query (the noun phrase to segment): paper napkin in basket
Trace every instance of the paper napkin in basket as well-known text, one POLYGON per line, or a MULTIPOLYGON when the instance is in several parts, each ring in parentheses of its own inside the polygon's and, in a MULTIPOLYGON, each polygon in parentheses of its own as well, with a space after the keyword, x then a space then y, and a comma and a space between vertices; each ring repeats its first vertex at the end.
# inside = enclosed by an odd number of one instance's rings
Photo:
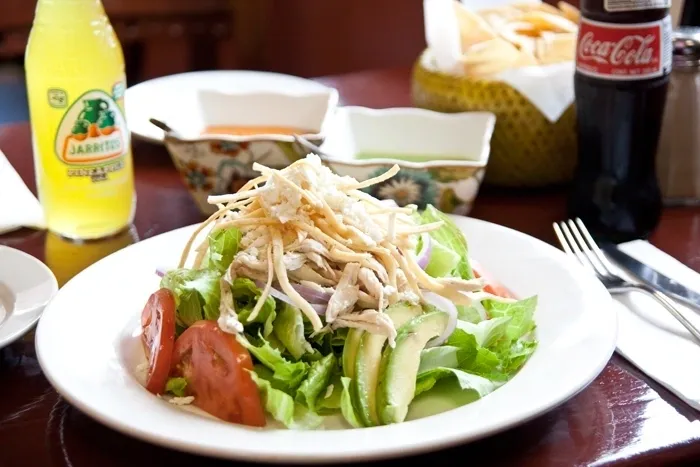
POLYGON ((573 75, 575 70, 574 63, 577 10, 572 7, 562 10, 536 0, 515 2, 511 0, 461 0, 424 0, 424 23, 426 40, 435 69, 445 73, 470 76, 505 82, 526 97, 551 122, 556 122, 574 101, 573 75))
MULTIPOLYGON (((695 371, 700 361, 700 345, 694 340, 689 332, 653 299, 640 293, 630 293, 625 295, 615 296, 615 310, 618 316, 618 330, 617 351, 643 372, 683 400, 696 410, 700 410, 700 371, 695 371)), ((618 246, 621 250, 659 272, 693 290, 700 291, 700 275, 662 251, 645 241, 634 241, 618 246)), ((679 303, 679 308, 690 321, 700 327, 700 315, 679 303)))
POLYGON ((39 202, 27 187, 19 175, 9 162, 4 154, 0 150, 0 234, 26 227, 41 229, 45 228, 43 211, 39 202))

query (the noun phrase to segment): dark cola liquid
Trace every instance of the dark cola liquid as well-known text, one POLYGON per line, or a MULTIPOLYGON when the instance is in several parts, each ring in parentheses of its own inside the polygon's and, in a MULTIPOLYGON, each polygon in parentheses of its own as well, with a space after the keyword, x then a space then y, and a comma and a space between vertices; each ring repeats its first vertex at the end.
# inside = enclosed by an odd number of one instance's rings
MULTIPOLYGON (((648 237, 658 225, 662 208, 662 198, 657 181, 655 162, 669 79, 669 75, 643 80, 622 81, 591 77, 577 71, 575 78, 575 87, 578 134, 578 162, 568 201, 568 214, 572 217, 580 217, 596 237, 618 243, 630 240, 648 237)), ((659 21, 668 15, 668 9, 639 10, 614 13, 605 10, 603 0, 581 0, 582 16, 603 23, 635 24, 659 21)))
POLYGON ((615 242, 620 242, 646 237, 657 227, 662 209, 662 199, 656 176, 655 162, 661 123, 666 97, 668 77, 643 83, 631 82, 626 85, 618 82, 605 82, 578 74, 575 79, 576 104, 578 132, 578 165, 570 194, 568 207, 570 216, 581 218, 594 235, 615 242), (640 84, 647 88, 640 94, 640 84))

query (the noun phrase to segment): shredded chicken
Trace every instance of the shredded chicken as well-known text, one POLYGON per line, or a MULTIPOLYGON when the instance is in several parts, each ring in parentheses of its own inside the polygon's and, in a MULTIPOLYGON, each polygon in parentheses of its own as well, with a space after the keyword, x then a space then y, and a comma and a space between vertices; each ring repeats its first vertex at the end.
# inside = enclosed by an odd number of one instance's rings
POLYGON ((267 271, 268 267, 267 261, 264 261, 258 257, 257 248, 251 246, 250 250, 241 251, 235 256, 233 269, 236 270, 239 266, 247 268, 254 271, 265 272, 267 271))
POLYGON ((377 277, 374 272, 367 268, 362 267, 359 272, 358 277, 360 282, 368 293, 377 300, 383 295, 383 286, 377 277))
POLYGON ((376 299, 365 292, 360 290, 358 294, 358 300, 357 302, 358 306, 364 309, 379 308, 379 303, 376 299))
POLYGON ((301 253, 292 252, 284 253, 283 259, 283 263, 285 267, 288 271, 294 271, 299 269, 303 267, 307 260, 307 256, 301 253))
POLYGON ((361 329, 371 333, 384 335, 388 338, 390 347, 393 347, 395 343, 396 331, 392 321, 387 315, 376 310, 365 310, 359 313, 346 314, 336 319, 331 325, 334 330, 340 327, 345 327, 361 329))
POLYGON ((361 266, 357 263, 348 263, 345 268, 336 288, 328 303, 325 315, 327 323, 332 323, 337 317, 350 311, 353 309, 359 297, 359 286, 357 285, 358 274, 361 266))
POLYGON ((282 293, 303 313, 316 333, 328 328, 352 327, 386 335, 392 343, 397 331, 383 310, 401 300, 420 304, 423 292, 429 291, 460 304, 471 304, 483 285, 479 279, 469 281, 456 278, 434 279, 418 266, 415 252, 419 236, 442 227, 443 221, 426 224, 417 223, 413 216, 417 206, 398 207, 383 202, 361 190, 387 180, 399 171, 398 165, 374 178, 360 182, 350 177, 339 177, 323 164, 318 156, 311 154, 280 170, 254 164, 253 168, 262 174, 245 184, 237 193, 209 197, 208 202, 218 207, 217 211, 199 226, 185 246, 179 266, 183 268, 194 248, 193 267, 200 267, 209 247, 207 239, 201 240, 200 236, 208 226, 213 230, 237 228, 241 235, 239 250, 221 282, 220 325, 226 332, 241 333, 242 327, 237 318, 230 286, 235 277, 245 277, 255 280, 263 290, 251 316, 257 315, 266 299, 275 291, 282 293), (302 286, 319 294, 312 304, 296 290, 302 286))
POLYGON ((335 291, 333 287, 323 287, 316 283, 315 282, 305 281, 301 280, 300 284, 316 291, 320 293, 326 293, 331 294, 335 291))
POLYGON ((306 253, 316 253, 323 256, 328 257, 330 254, 328 249, 320 242, 311 238, 305 238, 300 244, 299 248, 301 252, 306 253))
POLYGON ((305 265, 300 268, 293 271, 289 271, 289 275, 295 280, 299 282, 304 281, 315 282, 323 286, 335 286, 337 282, 333 279, 324 277, 318 272, 312 268, 308 265, 305 265))

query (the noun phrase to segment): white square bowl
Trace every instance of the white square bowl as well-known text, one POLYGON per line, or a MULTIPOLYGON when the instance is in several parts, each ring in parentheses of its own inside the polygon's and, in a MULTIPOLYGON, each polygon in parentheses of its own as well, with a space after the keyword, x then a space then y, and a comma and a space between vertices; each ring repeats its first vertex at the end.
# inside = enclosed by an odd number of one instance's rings
POLYGON ((469 213, 476 197, 487 166, 490 150, 490 142, 496 119, 494 114, 487 112, 442 113, 424 109, 410 108, 372 109, 354 106, 339 107, 327 126, 326 138, 320 148, 329 156, 325 161, 338 174, 351 176, 361 181, 381 174, 395 164, 399 165, 401 171, 388 181, 370 187, 366 190, 379 199, 392 199, 401 207, 413 203, 422 209, 428 204, 432 204, 444 212, 465 215, 469 213), (391 158, 357 159, 357 153, 373 153, 435 156, 434 160, 426 162, 414 162, 391 158))

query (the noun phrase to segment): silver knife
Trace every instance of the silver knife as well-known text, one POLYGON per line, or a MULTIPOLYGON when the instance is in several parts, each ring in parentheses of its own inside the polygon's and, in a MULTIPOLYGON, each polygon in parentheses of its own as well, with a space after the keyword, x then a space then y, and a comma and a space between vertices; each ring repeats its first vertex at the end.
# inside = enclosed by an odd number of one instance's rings
POLYGON ((616 246, 611 244, 606 244, 602 246, 603 251, 612 259, 640 281, 651 287, 658 289, 675 299, 700 312, 700 293, 694 291, 688 288, 674 280, 656 271, 650 267, 625 253, 616 246))

